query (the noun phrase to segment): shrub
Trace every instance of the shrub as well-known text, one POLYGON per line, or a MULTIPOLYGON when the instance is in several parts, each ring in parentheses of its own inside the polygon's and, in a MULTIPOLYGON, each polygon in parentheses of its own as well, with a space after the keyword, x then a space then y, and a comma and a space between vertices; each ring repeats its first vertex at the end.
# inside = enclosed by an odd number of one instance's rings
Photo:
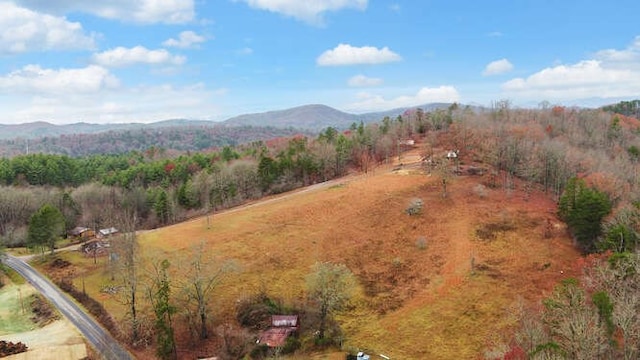
POLYGON ((482 198, 486 198, 488 194, 487 190, 485 186, 481 184, 478 184, 473 187, 473 191, 478 197, 482 198))
POLYGON ((639 242, 638 235, 631 227, 623 224, 616 224, 611 226, 606 230, 606 234, 602 240, 598 244, 598 249, 602 251, 609 250, 617 252, 622 252, 633 251, 639 242))
POLYGON ((236 311, 236 318, 241 326, 255 330, 262 330, 270 327, 271 315, 287 313, 285 308, 281 305, 280 301, 268 297, 266 293, 261 292, 257 294, 240 301, 236 311))
POLYGON ((426 237, 422 236, 416 240, 416 247, 421 250, 425 250, 427 247, 427 241, 426 237))
POLYGON ((418 198, 413 198, 410 202, 409 206, 405 209, 405 212, 409 215, 417 215, 421 213, 424 204, 422 199, 418 198))
POLYGON ((300 348, 301 347, 301 343, 299 339, 295 336, 289 336, 286 340, 286 341, 283 347, 282 346, 281 354, 289 354, 294 352, 300 348))

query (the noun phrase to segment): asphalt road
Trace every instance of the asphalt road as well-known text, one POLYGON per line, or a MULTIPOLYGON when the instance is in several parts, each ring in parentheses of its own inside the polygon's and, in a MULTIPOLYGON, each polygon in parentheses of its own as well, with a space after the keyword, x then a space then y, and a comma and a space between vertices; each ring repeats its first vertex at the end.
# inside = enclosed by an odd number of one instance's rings
POLYGON ((28 281, 53 304, 58 308, 60 312, 70 320, 80 331, 102 357, 108 360, 133 359, 133 356, 124 348, 99 324, 90 316, 81 309, 77 304, 72 301, 56 286, 21 259, 8 255, 2 255, 2 262, 16 271, 28 281))

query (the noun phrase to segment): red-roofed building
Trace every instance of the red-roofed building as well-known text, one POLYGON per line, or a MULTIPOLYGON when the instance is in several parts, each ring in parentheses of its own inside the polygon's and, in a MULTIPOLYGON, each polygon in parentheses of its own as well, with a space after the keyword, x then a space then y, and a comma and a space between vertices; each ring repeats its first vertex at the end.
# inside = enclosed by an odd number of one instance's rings
POLYGON ((267 345, 269 347, 279 347, 284 346, 288 337, 297 332, 299 325, 298 321, 299 321, 298 315, 272 315, 271 322, 271 327, 262 333, 258 339, 258 343, 267 345))

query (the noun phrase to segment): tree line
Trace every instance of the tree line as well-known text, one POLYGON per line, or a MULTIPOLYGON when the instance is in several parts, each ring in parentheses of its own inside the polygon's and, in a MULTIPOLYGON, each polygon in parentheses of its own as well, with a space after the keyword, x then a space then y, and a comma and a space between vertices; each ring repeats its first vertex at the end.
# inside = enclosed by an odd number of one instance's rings
POLYGON ((0 140, 0 156, 11 157, 27 153, 42 153, 66 155, 74 157, 78 157, 102 154, 122 154, 133 151, 144 151, 151 147, 157 147, 169 150, 182 152, 191 151, 202 151, 216 147, 233 146, 254 141, 266 140, 277 137, 286 137, 293 136, 299 133, 312 134, 298 129, 288 128, 241 126, 225 126, 221 125, 201 126, 183 126, 151 127, 104 131, 97 133, 68 134, 57 136, 44 136, 32 139, 18 138, 0 140))
MULTIPOLYGON (((37 153, 0 159, 0 204, 0 235, 9 245, 26 238, 26 226, 30 216, 46 203, 58 208, 64 214, 66 229, 75 226, 108 227, 115 212, 124 206, 134 209, 138 219, 138 226, 148 228, 176 222, 192 216, 237 205, 249 200, 342 176, 352 169, 365 172, 402 152, 402 139, 425 138, 425 157, 432 156, 434 147, 457 149, 463 157, 491 166, 489 185, 512 189, 515 177, 526 181, 528 190, 538 186, 557 200, 568 196, 565 190, 576 178, 585 183, 579 189, 589 188, 604 195, 599 224, 589 241, 583 241, 580 218, 568 212, 560 214, 569 224, 585 252, 606 248, 630 248, 636 244, 640 227, 638 203, 640 196, 637 179, 640 156, 639 121, 635 118, 598 109, 576 109, 542 103, 538 109, 514 109, 508 101, 498 101, 489 109, 474 109, 453 104, 447 108, 426 112, 421 109, 410 110, 395 118, 386 117, 376 124, 354 123, 346 132, 329 127, 315 137, 300 135, 223 147, 208 151, 180 154, 155 146, 118 155, 95 155, 80 157, 37 153)), ((577 195, 583 198, 589 194, 584 191, 577 195)))
POLYGON ((97 229, 113 226, 119 212, 126 208, 136 214, 137 228, 149 228, 174 223, 190 217, 234 206, 250 200, 343 176, 352 169, 367 171, 375 164, 389 159, 397 153, 397 143, 405 126, 402 118, 387 120, 384 125, 358 123, 345 131, 328 128, 315 137, 301 135, 252 142, 236 146, 225 146, 212 151, 177 154, 155 146, 144 150, 115 155, 94 155, 76 158, 64 155, 36 153, 0 159, 0 235, 6 246, 24 245, 28 236, 27 226, 32 215, 46 205, 54 207, 62 213, 65 225, 62 232, 80 226, 97 229))

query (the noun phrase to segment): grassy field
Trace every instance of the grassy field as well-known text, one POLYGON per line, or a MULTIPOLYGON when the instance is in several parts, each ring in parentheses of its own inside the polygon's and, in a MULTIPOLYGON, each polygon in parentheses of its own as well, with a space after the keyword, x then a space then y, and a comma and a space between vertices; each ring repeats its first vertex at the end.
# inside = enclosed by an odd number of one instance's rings
POLYGON ((33 330, 35 326, 33 322, 29 319, 30 308, 29 303, 29 296, 34 293, 33 287, 9 284, 0 289, 0 336, 10 334, 33 330))
MULTIPOLYGON (((203 243, 207 253, 220 261, 233 260, 238 270, 217 288, 211 304, 218 320, 231 319, 237 300, 264 291, 289 303, 301 303, 305 301, 304 280, 314 262, 327 261, 346 264, 358 278, 360 284, 349 310, 337 317, 346 335, 345 348, 367 349, 372 353, 382 353, 394 359, 444 359, 477 358, 493 345, 508 342, 515 326, 519 307, 533 305, 550 292, 556 282, 575 273, 574 264, 579 255, 555 215, 555 204, 544 194, 524 191, 518 182, 513 189, 477 188, 487 180, 480 176, 460 176, 452 179, 446 197, 442 196, 440 179, 417 170, 392 171, 388 168, 378 168, 375 172, 299 193, 273 198, 264 203, 232 210, 139 234, 140 247, 147 258, 171 260, 174 279, 179 279, 198 245, 203 243), (404 211, 415 197, 422 199, 425 205, 421 214, 409 216, 404 211)), ((68 253, 67 258, 74 264, 68 275, 73 277, 75 285, 98 299, 120 320, 126 311, 116 297, 99 291, 112 283, 106 257, 97 261, 68 253)), ((409 153, 403 159, 404 164, 411 164, 409 153)), ((333 359, 328 355, 319 355, 318 359, 333 359)))

